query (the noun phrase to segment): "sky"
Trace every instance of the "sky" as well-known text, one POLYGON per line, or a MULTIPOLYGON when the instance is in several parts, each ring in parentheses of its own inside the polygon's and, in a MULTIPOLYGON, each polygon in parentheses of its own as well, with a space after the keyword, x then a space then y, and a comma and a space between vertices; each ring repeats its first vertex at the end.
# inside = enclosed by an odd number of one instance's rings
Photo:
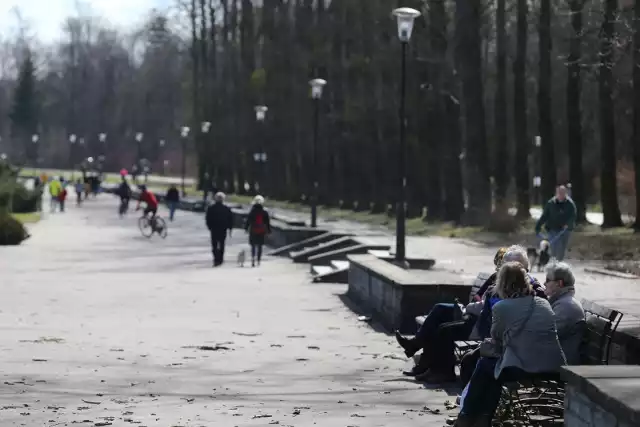
POLYGON ((0 36, 5 37, 16 34, 18 26, 14 8, 18 7, 23 18, 29 25, 30 33, 46 44, 60 38, 62 24, 66 17, 76 15, 79 3, 81 10, 89 10, 91 15, 103 17, 113 26, 125 28, 141 23, 148 16, 148 12, 153 8, 163 10, 174 4, 175 0, 0 0, 0 36))

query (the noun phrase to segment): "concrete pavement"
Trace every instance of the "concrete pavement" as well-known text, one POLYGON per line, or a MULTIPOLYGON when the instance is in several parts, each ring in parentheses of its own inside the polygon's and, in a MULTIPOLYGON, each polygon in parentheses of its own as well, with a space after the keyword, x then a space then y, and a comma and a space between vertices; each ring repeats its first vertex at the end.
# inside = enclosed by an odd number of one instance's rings
POLYGON ((268 426, 443 426, 446 401, 454 401, 454 390, 427 389, 400 376, 406 361, 392 338, 373 329, 345 306, 341 298, 346 286, 309 283, 307 267, 296 265, 285 259, 266 259, 260 269, 235 267, 235 254, 246 245, 246 236, 238 230, 229 243, 226 265, 213 270, 202 216, 179 211, 166 240, 142 238, 136 226, 136 214, 120 220, 116 215, 117 199, 102 194, 97 200, 89 200, 80 208, 70 205, 66 213, 49 215, 32 229, 33 237, 18 247, 0 248, 0 426, 268 426))

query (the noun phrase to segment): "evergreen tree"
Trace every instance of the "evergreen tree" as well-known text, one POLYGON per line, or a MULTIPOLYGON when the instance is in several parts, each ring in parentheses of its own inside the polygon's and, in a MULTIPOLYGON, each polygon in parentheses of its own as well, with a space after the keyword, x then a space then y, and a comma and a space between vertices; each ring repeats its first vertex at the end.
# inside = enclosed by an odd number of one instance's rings
POLYGON ((17 84, 13 98, 13 105, 10 114, 13 135, 25 145, 27 155, 31 157, 35 155, 35 148, 33 148, 29 137, 37 131, 38 121, 36 94, 36 84, 35 69, 31 54, 27 53, 26 57, 21 65, 17 84))

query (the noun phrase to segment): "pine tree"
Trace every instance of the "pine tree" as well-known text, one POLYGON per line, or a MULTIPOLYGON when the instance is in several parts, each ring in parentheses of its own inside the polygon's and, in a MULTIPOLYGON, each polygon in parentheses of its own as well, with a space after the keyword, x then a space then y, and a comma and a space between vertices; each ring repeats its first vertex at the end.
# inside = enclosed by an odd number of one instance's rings
POLYGON ((28 150, 32 145, 29 137, 37 131, 38 122, 36 93, 35 68, 31 54, 27 53, 26 57, 20 68, 17 86, 14 93, 13 104, 10 114, 10 118, 13 126, 12 131, 13 135, 25 144, 27 155, 33 156, 35 152, 28 150))

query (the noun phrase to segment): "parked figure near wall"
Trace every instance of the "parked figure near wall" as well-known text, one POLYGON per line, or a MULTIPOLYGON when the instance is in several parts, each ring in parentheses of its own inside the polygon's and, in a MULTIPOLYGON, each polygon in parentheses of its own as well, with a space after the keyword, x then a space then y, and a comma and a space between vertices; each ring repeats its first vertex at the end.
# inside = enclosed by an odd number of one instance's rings
POLYGON ((172 184, 168 190, 165 196, 166 203, 169 210, 169 218, 172 222, 174 219, 175 212, 178 206, 180 201, 180 197, 179 192, 175 184, 172 184))
POLYGON ((245 225, 245 229, 249 234, 249 242, 251 247, 252 267, 256 267, 256 260, 259 267, 261 261, 263 248, 265 241, 265 236, 271 232, 269 213, 264 208, 264 197, 258 195, 254 198, 252 207, 247 217, 245 225))
POLYGON ((224 204, 225 194, 221 192, 214 194, 214 203, 207 208, 206 215, 206 224, 210 232, 212 250, 214 259, 213 264, 214 267, 220 266, 224 261, 225 244, 227 232, 231 237, 233 225, 233 220, 232 213, 229 207, 224 204))
POLYGON ((564 260, 571 232, 575 226, 577 212, 576 207, 572 199, 568 196, 566 187, 562 185, 557 187, 555 196, 548 201, 545 206, 542 214, 536 224, 535 229, 536 234, 540 234, 542 227, 545 228, 548 234, 548 239, 551 244, 551 254, 556 260, 560 261, 564 260))

